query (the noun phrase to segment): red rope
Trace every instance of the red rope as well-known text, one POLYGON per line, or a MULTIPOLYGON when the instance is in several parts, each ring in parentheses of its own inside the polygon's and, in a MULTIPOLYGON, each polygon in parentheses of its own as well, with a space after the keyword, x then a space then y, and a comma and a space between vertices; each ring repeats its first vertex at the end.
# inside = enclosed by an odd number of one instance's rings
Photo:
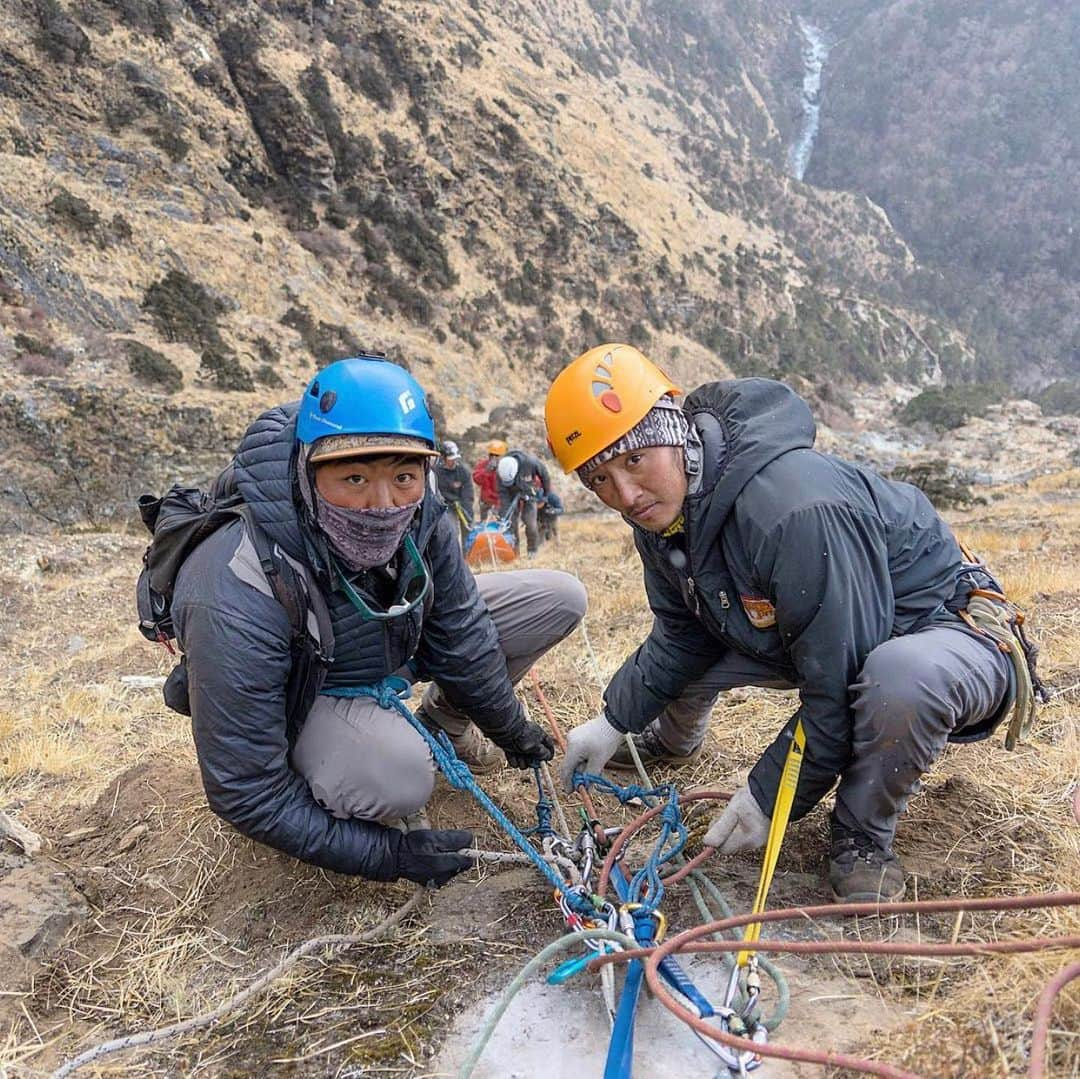
MULTIPOLYGON (((671 995, 659 975, 659 963, 670 954, 736 952, 746 946, 744 941, 701 940, 754 922, 767 923, 820 918, 987 911, 995 912, 1080 906, 1080 892, 1063 892, 1029 896, 874 903, 853 903, 791 908, 741 915, 702 924, 668 939, 654 948, 608 953, 589 962, 587 970, 598 971, 603 965, 644 959, 647 984, 665 1007, 699 1034, 739 1051, 793 1061, 842 1068, 887 1079, 923 1079, 897 1066, 831 1051, 759 1043, 724 1032, 702 1019, 671 995)), ((812 941, 760 940, 754 943, 754 951, 808 954, 898 955, 916 957, 975 956, 989 954, 1020 954, 1052 949, 1080 947, 1080 935, 990 942, 910 944, 887 941, 812 941)), ((1044 988, 1036 1008, 1028 1079, 1045 1079, 1047 1038, 1054 1004, 1064 986, 1080 975, 1080 961, 1064 967, 1044 988)), ((601 869, 597 892, 607 894, 610 872, 618 856, 633 835, 662 811, 663 806, 654 806, 629 823, 614 840, 601 869)), ((556 743, 565 753, 566 739, 533 669, 532 683, 556 743)), ((714 848, 707 848, 677 871, 664 878, 666 885, 679 882, 714 853, 714 848)), ((726 800, 731 796, 710 790, 681 795, 679 801, 726 800)), ((588 791, 581 790, 582 800, 592 820, 598 817, 588 791)), ((1073 811, 1080 823, 1080 786, 1073 802, 1073 811)))

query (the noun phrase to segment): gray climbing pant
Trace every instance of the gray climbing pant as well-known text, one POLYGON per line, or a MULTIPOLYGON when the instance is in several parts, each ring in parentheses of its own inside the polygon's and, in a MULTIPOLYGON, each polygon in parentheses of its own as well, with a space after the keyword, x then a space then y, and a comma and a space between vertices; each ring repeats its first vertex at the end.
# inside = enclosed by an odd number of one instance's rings
MULTIPOLYGON (((899 818, 921 777, 944 752, 949 736, 985 722, 1004 710, 1012 693, 1012 675, 1008 658, 992 643, 963 628, 939 625, 886 641, 870 653, 851 688, 852 760, 841 776, 836 793, 835 818, 842 826, 869 835, 880 848, 890 850, 899 818)), ((732 651, 694 683, 653 722, 663 744, 676 755, 688 754, 704 739, 719 692, 747 685, 778 689, 796 689, 774 669, 732 651)))
POLYGON ((520 554, 520 524, 524 523, 526 536, 527 550, 530 556, 537 553, 541 545, 541 536, 538 521, 538 509, 536 501, 532 499, 521 499, 515 507, 510 522, 510 528, 517 548, 520 554))
MULTIPOLYGON (((427 803, 434 785, 434 766, 426 742, 398 712, 382 708, 373 699, 320 696, 312 706, 292 752, 292 767, 306 779, 316 800, 335 817, 380 821, 414 814, 427 803)), ((477 577, 478 589, 494 621, 511 680, 516 683, 539 657, 573 631, 584 616, 587 601, 584 587, 573 575, 551 570, 486 573, 477 577)), ((445 730, 462 733, 471 720, 453 708, 433 683, 424 694, 424 708, 445 730)))

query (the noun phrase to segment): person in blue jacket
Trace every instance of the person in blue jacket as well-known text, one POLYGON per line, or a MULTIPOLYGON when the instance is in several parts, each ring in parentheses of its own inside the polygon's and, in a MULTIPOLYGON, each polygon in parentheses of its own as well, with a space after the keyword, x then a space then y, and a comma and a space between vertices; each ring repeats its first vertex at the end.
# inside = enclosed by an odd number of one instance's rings
POLYGON ((382 881, 402 878, 439 885, 470 865, 468 830, 402 830, 397 823, 423 809, 434 786, 433 764, 425 741, 396 711, 348 692, 395 675, 430 681, 419 715, 430 727, 446 729, 461 756, 482 771, 503 758, 521 769, 552 757, 551 741, 524 713, 513 686, 538 657, 575 628, 585 612, 585 593, 575 577, 554 571, 491 573, 476 580, 463 561, 455 523, 426 480, 438 445, 424 391, 406 371, 384 359, 366 355, 338 361, 316 374, 300 399, 258 416, 240 442, 228 478, 277 554, 301 574, 312 606, 324 611, 324 630, 309 613, 309 630, 332 638, 332 655, 319 695, 297 721, 290 714, 295 656, 289 614, 276 597, 248 527, 241 518, 215 531, 188 556, 177 576, 171 611, 186 661, 195 747, 209 806, 242 833, 317 866, 382 881))
POLYGON ((813 449, 815 429, 807 404, 782 383, 753 377, 705 384, 678 403, 678 388, 630 345, 604 345, 582 355, 559 374, 549 391, 546 413, 549 441, 560 464, 630 525, 644 569, 646 591, 654 619, 650 634, 607 684, 602 714, 571 731, 561 773, 569 786, 575 772, 632 765, 623 735, 631 732, 646 763, 683 764, 699 754, 718 692, 741 685, 799 690, 800 706, 761 756, 703 840, 725 853, 759 849, 767 840, 780 777, 797 722, 805 732, 805 752, 791 817, 802 817, 835 787, 829 881, 839 900, 894 900, 905 893, 904 874, 892 847, 898 819, 921 776, 952 742, 986 738, 1009 711, 1019 681, 1032 679, 1022 655, 1013 664, 993 636, 999 617, 1011 617, 998 585, 982 565, 969 561, 922 491, 813 449))

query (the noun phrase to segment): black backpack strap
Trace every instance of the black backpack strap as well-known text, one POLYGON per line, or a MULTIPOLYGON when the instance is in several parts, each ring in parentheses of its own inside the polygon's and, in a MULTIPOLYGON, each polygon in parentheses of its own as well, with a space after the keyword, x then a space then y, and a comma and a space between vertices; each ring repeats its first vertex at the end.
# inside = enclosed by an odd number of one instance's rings
POLYGON ((293 642, 307 634, 307 612, 308 608, 307 593, 296 572, 286 559, 275 557, 271 543, 265 533, 255 520, 250 508, 243 503, 236 507, 236 512, 244 521, 262 570, 275 596, 285 609, 291 626, 293 642))
POLYGON ((287 733, 288 743, 292 746, 325 679, 327 669, 333 660, 334 636, 328 605, 318 587, 309 587, 303 573, 295 568, 285 556, 275 553, 272 544, 245 504, 237 506, 237 512, 244 520, 262 570, 275 596, 287 613, 291 629, 290 647, 292 666, 286 695, 287 733), (307 627, 309 610, 315 617, 319 636, 317 643, 307 627))

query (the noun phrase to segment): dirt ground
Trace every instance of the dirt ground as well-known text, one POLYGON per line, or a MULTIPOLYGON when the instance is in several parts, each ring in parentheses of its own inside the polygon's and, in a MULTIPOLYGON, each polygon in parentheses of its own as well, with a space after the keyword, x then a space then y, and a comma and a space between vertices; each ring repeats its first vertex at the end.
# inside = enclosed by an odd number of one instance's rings
MULTIPOLYGON (((129 680, 163 676, 172 661, 134 630, 131 589, 144 541, 135 531, 17 536, 0 555, 0 807, 42 836, 44 849, 28 858, 9 842, 0 855, 0 1075, 40 1075, 98 1041, 211 1009, 309 937, 369 928, 406 900, 412 887, 367 883, 312 869, 240 837, 209 813, 185 720, 165 710, 158 690, 129 680)), ((539 878, 528 869, 480 869, 453 883, 381 943, 305 960, 264 994, 210 1029, 151 1049, 125 1052, 83 1069, 79 1075, 436 1075, 445 1070, 490 1000, 537 949, 561 935, 561 920, 539 878)), ((1080 772, 1080 614, 1080 475, 1075 471, 999 492, 1001 498, 953 519, 956 529, 999 570, 1031 617, 1043 650, 1042 673, 1061 694, 1043 712, 1034 742, 1008 755, 998 741, 950 751, 912 802, 897 839, 916 896, 1000 895, 1076 887, 1080 879, 1080 831, 1069 810, 1080 772)), ((854 1049, 932 1076, 1001 1077, 1024 1074, 1032 1006, 1039 987, 1068 957, 1059 954, 947 962, 786 961, 798 999, 774 1042, 854 1049)), ((577 633, 538 665, 541 685, 567 727, 594 714, 601 684, 647 629, 638 568, 625 527, 611 517, 565 520, 560 546, 546 548, 537 564, 571 569, 590 588, 589 643, 577 633)), ((792 695, 745 689, 720 702, 707 752, 680 785, 729 789, 791 711, 792 695)), ((788 833, 770 905, 825 903, 826 810, 821 806, 788 833)), ((1080 931, 1076 911, 852 926, 847 932, 969 939, 1080 931)), ((1055 1076, 1080 1076, 1080 996, 1074 985, 1058 1005, 1052 1044, 1055 1076)), ((434 826, 471 826, 486 850, 507 846, 473 803, 440 782, 430 812, 434 826)), ((528 823, 535 792, 530 778, 507 770, 484 784, 518 821, 528 823)), ((711 871, 738 911, 751 904, 757 859, 727 859, 711 871)), ((673 893, 668 911, 677 927, 700 920, 685 894, 673 893)), ((584 987, 551 1006, 571 1024, 581 1018, 584 987)), ((508 1016, 489 1052, 506 1053, 521 1025, 508 1016)), ((639 1075, 651 1075, 648 1043, 639 1039, 639 1075)), ((522 692, 537 717, 539 705, 527 682, 522 692)), ((762 1077, 795 1074, 765 1064, 762 1077)), ((818 924, 805 933, 834 933, 818 924)))

